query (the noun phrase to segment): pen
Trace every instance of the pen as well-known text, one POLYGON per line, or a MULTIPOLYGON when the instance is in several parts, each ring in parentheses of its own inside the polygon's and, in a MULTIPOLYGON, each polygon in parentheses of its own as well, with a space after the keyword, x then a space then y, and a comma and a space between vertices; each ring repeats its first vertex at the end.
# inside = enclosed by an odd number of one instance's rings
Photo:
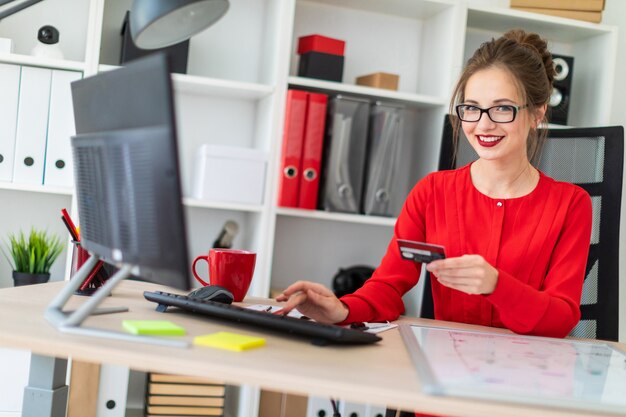
POLYGON ((71 227, 67 220, 63 215, 61 218, 64 224, 68 230, 71 236, 74 241, 78 241, 79 239, 79 238, 75 230, 71 228, 71 227))
POLYGON ((75 236, 75 240, 80 240, 79 237, 79 233, 78 235, 77 229, 71 218, 69 214, 65 208, 63 208, 62 210, 61 208, 62 215, 64 219, 69 230, 73 237, 75 236))

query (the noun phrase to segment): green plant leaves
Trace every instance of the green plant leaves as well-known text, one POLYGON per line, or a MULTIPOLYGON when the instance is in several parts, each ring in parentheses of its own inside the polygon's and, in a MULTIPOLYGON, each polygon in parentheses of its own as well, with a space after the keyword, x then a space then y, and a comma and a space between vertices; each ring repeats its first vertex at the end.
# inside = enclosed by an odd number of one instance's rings
POLYGON ((63 245, 58 237, 59 236, 49 235, 47 231, 39 231, 32 228, 28 237, 22 232, 9 235, 9 242, 10 258, 7 256, 15 271, 35 274, 48 273, 52 265, 61 253, 63 249, 63 245))

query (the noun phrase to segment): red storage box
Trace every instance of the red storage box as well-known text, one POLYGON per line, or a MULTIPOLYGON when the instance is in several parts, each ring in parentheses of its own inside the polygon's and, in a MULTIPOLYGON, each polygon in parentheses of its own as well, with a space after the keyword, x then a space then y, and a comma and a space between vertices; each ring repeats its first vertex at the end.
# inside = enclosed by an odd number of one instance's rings
POLYGON ((342 56, 344 55, 345 41, 340 40, 318 35, 311 35, 307 36, 299 37, 298 44, 297 54, 301 55, 308 52, 318 52, 342 56))

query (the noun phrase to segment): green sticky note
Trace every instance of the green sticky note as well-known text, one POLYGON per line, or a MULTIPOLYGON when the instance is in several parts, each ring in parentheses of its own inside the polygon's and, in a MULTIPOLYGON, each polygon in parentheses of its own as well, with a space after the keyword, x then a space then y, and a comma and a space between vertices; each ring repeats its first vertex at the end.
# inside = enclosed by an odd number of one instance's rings
POLYGON ((258 337, 244 335, 228 332, 218 332, 212 334, 200 336, 194 338, 194 344, 197 345, 217 348, 235 351, 241 351, 252 348, 264 346, 265 344, 265 339, 258 337))
POLYGON ((175 336, 181 336, 186 334, 185 329, 169 321, 155 320, 123 320, 122 324, 125 330, 131 333, 141 335, 175 336))

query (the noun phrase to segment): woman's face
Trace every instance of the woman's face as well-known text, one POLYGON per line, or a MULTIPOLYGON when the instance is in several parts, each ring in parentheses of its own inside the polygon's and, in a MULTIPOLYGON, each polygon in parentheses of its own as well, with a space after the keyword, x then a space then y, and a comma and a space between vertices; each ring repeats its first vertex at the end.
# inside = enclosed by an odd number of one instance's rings
MULTIPOLYGON (((482 113, 479 120, 475 122, 462 122, 462 128, 469 142, 481 159, 506 163, 528 158, 526 144, 530 127, 536 125, 536 121, 532 121, 527 108, 523 108, 517 111, 514 121, 507 123, 497 123, 491 120, 486 113, 482 113)), ((504 106, 511 105, 519 107, 525 107, 526 103, 521 102, 514 80, 508 71, 495 67, 479 71, 468 79, 465 89, 465 100, 463 104, 485 109, 495 106, 504 106)), ((498 117, 497 113, 501 108, 506 111, 507 107, 498 108, 493 111, 494 118, 498 117)), ((476 109, 470 107, 467 114, 476 113, 476 109)))

